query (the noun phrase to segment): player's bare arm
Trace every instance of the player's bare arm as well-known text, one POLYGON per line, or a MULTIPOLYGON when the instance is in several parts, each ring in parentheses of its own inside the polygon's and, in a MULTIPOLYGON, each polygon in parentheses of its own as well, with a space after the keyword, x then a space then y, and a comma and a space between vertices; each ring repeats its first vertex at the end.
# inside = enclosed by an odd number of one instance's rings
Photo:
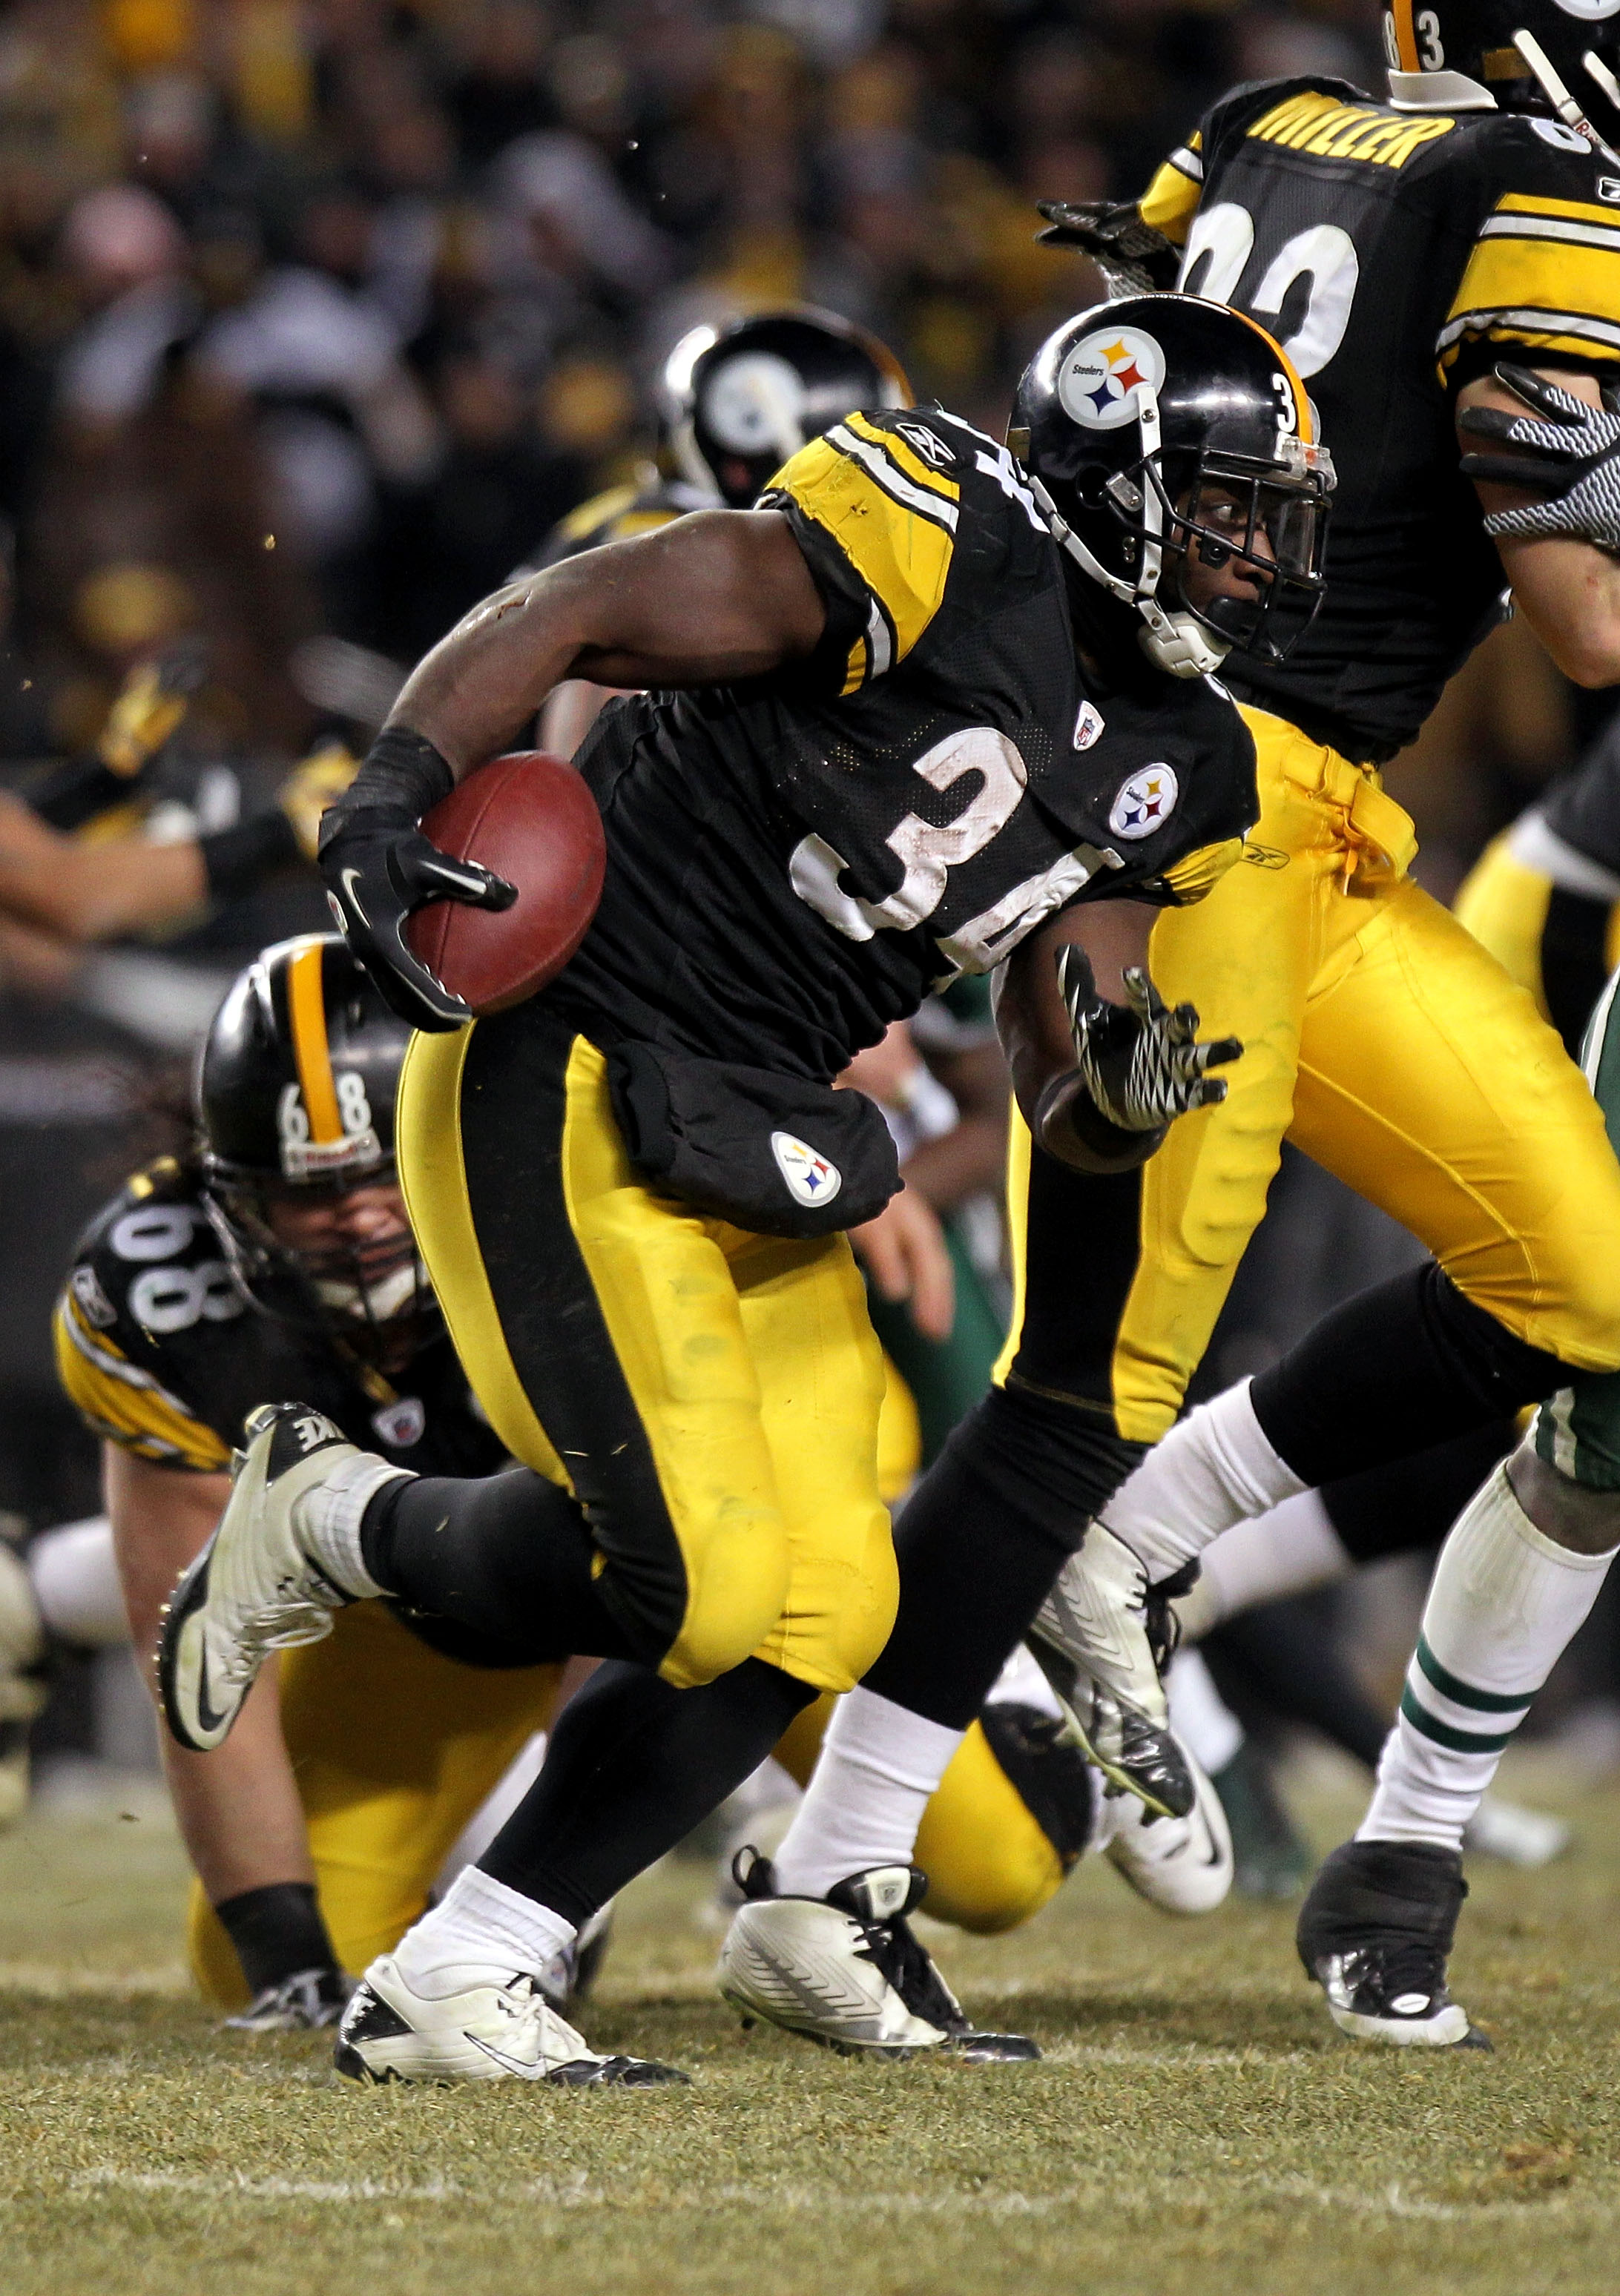
MULTIPOLYGON (((211 1904, 271 1883, 315 1881, 302 1810, 281 1729, 275 1673, 272 1668, 263 1672, 246 1702, 236 1730, 218 1758, 187 1752, 163 1732, 163 1757, 174 1808, 189 1857, 211 1904)), ((232 1488, 228 1473, 201 1473, 159 1465, 109 1443, 103 1449, 103 1488, 134 1644, 150 1677, 163 1605, 177 1575, 193 1561, 217 1525, 232 1488)))
MULTIPOLYGON (((1073 952, 1084 961, 1092 1010, 1108 1014, 1110 1028, 1129 1027, 1133 1018, 1147 1034, 1164 1023, 1137 1002, 1147 982, 1147 947, 1156 910, 1148 904, 1124 900, 1074 907, 1034 935, 1012 957, 996 980, 996 1020, 1021 1111, 1038 1146, 1076 1170, 1102 1174, 1129 1171, 1147 1160, 1162 1141, 1165 1123, 1181 1110, 1166 1102, 1157 1121, 1127 1126, 1112 1119, 1129 1111, 1111 1100, 1107 1109, 1098 1103, 1095 1070, 1089 1081, 1073 1007, 1064 974, 1073 962, 1073 952)), ((1190 1048, 1202 1056, 1190 1107, 1224 1095, 1218 1079, 1204 1079, 1203 1069, 1238 1057, 1237 1045, 1190 1047, 1196 1015, 1163 1016, 1180 1027, 1190 1048)))
POLYGON ((0 914, 77 943, 91 943, 127 932, 173 923, 202 906, 209 891, 201 850, 194 841, 162 846, 135 839, 88 845, 58 833, 14 798, 0 796, 0 914))
POLYGON ((656 532, 601 547, 493 594, 427 655, 403 688, 390 723, 418 733, 433 744, 459 777, 512 742, 560 680, 577 676, 610 687, 683 687, 754 677, 813 651, 825 624, 825 608, 785 519, 776 511, 697 512, 656 532))
MULTIPOLYGON (((1559 668, 1575 683, 1588 689, 1620 682, 1620 561, 1596 541, 1556 536, 1518 537, 1498 534, 1496 545, 1516 602, 1559 668)), ((1490 409, 1519 423, 1537 419, 1525 402, 1491 373, 1468 382, 1458 395, 1459 436, 1466 454, 1476 456, 1490 443, 1470 430, 1464 419, 1472 409, 1490 409)), ((1546 499, 1542 491, 1481 477, 1475 486, 1488 517, 1533 507, 1546 499)), ((1541 381, 1599 409, 1603 404, 1599 381, 1594 373, 1534 369, 1541 381)))

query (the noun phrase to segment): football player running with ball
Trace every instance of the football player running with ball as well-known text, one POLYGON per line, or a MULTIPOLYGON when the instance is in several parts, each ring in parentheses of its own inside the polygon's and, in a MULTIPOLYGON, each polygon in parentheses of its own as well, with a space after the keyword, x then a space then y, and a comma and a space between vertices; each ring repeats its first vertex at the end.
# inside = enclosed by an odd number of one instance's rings
MULTIPOLYGON (((1254 814, 1253 746, 1226 694, 1196 673, 1205 629, 1313 602, 1327 484, 1303 394, 1264 332, 1214 308, 1164 297, 1130 315, 1087 314, 1042 348, 1027 386, 1048 417, 1027 462, 940 411, 853 414, 786 463, 753 511, 696 512, 654 535, 598 549, 494 595, 425 658, 328 832, 323 862, 354 946, 397 1008, 418 1023, 400 1097, 400 1169, 413 1224, 473 1385, 524 1472, 480 1480, 412 1476, 291 1402, 256 1419, 220 1531, 176 1593, 160 1658, 170 1726, 194 1749, 222 1742, 267 1648, 321 1633, 349 1602, 391 1595, 418 1611, 608 1660, 562 1717, 542 1775, 486 1854, 366 1978, 341 2027, 338 2065, 352 2078, 650 2083, 669 2069, 596 2053, 545 2004, 535 1977, 601 1905, 719 1804, 820 1690, 848 1691, 881 1650, 895 1611, 894 1547, 876 1485, 880 1358, 843 1228, 870 1217, 896 1187, 893 1152, 877 1109, 830 1080, 950 972, 1009 964, 1029 1117, 1049 1152, 1092 1168, 1138 1163, 1173 1119, 1220 1090, 1206 1070, 1240 1048, 1196 1042, 1194 1013, 1159 1002, 1142 968, 1156 906, 1197 898, 1236 857, 1254 814), (600 908, 575 957, 534 999, 476 1024, 400 940, 405 912, 443 891, 446 869, 417 824, 456 780, 499 751, 566 675, 650 691, 609 705, 579 761, 604 813, 608 868, 600 908), (1098 432, 1077 414, 1098 395, 1171 433, 1177 453, 1090 521, 1073 480, 1098 432)), ((917 1992, 932 2037, 978 2059, 1037 2054, 1020 2037, 974 2034, 903 1925, 912 1879, 902 1867, 826 1908, 917 1992)))
MULTIPOLYGON (((1176 283, 1250 313, 1280 337, 1313 398, 1339 473, 1325 606, 1284 662, 1234 654, 1225 671, 1256 740, 1262 818, 1244 857, 1198 908, 1166 912, 1153 935, 1153 976, 1170 1000, 1195 994, 1205 1026, 1246 1046, 1225 1101, 1188 1119, 1140 1174, 1103 1182, 1079 1177, 1014 1127, 1014 1234, 1024 1259, 1016 1323, 991 1393, 914 1493, 900 1528, 901 1608, 884 1657, 831 1724, 818 1774, 777 1856, 777 1887, 813 1898, 855 1865, 906 1860, 920 1809, 1012 1641, 1040 1609, 1040 1645, 1081 1738, 1119 1782, 1164 1811, 1189 1805, 1155 1663, 1155 1613, 1205 1541, 1239 1515, 1460 1433, 1620 1365, 1620 1170, 1580 1071, 1503 970, 1407 875, 1412 824, 1379 788, 1377 768, 1417 734, 1448 678, 1497 617, 1504 582, 1561 668, 1588 686, 1620 680, 1620 417, 1608 403, 1620 380, 1620 160, 1584 124, 1568 86, 1619 128, 1620 46, 1550 0, 1401 0, 1392 12, 1391 102, 1312 76, 1240 89, 1215 107, 1135 208, 1054 209, 1053 238, 1086 248, 1123 283, 1176 283), (1171 1428, 1264 1201, 1285 1136, 1426 1242, 1435 1259, 1355 1300, 1279 1365, 1194 1415, 1121 1492, 1130 1469, 1171 1428)), ((1413 1839, 1356 1846, 1336 1869, 1358 1972, 1353 2014, 1431 2039, 1456 2038, 1443 1997, 1443 1953, 1464 1889, 1456 1848, 1413 1839), (1435 1993, 1410 1984, 1396 1948, 1418 1932, 1441 1972, 1435 1993)), ((1611 1496, 1580 1487, 1579 1449, 1514 1465, 1487 1529, 1482 1572, 1551 1591, 1620 1533, 1611 1496)), ((1497 1710, 1497 1661, 1472 1646, 1484 1613, 1447 1637, 1449 1674, 1497 1710)))

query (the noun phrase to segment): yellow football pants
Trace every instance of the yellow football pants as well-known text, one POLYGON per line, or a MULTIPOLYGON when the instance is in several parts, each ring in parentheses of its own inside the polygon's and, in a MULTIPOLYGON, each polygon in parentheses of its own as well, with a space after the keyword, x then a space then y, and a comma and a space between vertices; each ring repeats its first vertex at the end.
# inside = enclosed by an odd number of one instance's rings
POLYGON ((1196 1004, 1205 1037, 1237 1036, 1245 1045, 1223 1103, 1178 1120, 1141 1177, 1140 1255, 1117 1328, 1110 1374, 1119 1433, 1152 1443, 1172 1424, 1265 1199, 1285 1136, 1423 1241, 1460 1291, 1521 1340, 1583 1370, 1620 1368, 1620 1173, 1591 1093, 1530 997, 1450 914, 1403 874, 1415 845, 1408 817, 1359 769, 1268 713, 1245 709, 1257 743, 1262 815, 1246 856, 1198 906, 1164 913, 1152 937, 1151 970, 1166 1000, 1196 1004))
POLYGON ((492 1423, 516 1458, 572 1493, 588 1511, 602 1598, 645 1660, 677 1687, 709 1681, 753 1654, 820 1690, 850 1688, 881 1651, 893 1620, 898 1583, 888 1517, 877 1487, 878 1422, 884 1374, 853 1259, 842 1235, 810 1242, 760 1237, 650 1191, 629 1163, 612 1111, 602 1054, 539 1010, 526 1007, 452 1035, 415 1037, 400 1082, 399 1164, 411 1218, 461 1361, 492 1423))
POLYGON ((1459 891, 1452 907, 1457 918, 1532 996, 1539 1011, 1574 1047, 1607 977, 1620 963, 1620 904, 1609 905, 1587 895, 1562 894, 1549 876, 1520 861, 1511 849, 1512 832, 1508 830, 1488 845, 1459 891))
MULTIPOLYGON (((532 1733, 550 1726, 561 1668, 489 1670, 454 1660, 429 1648, 376 1602, 339 1612, 329 1638, 280 1656, 279 1684, 283 1728, 306 1816, 320 1904, 341 1966, 356 1973, 393 1946, 425 1908, 432 1882, 455 1841, 532 1733)), ((207 1999, 230 2010, 248 1998, 234 1949, 198 1884, 193 1882, 187 1938, 192 1968, 207 1999)))
MULTIPOLYGON (((979 1934, 997 1934, 1027 1921, 1055 1895, 1065 1875, 1057 1852, 992 1754, 978 1722, 973 1723, 925 1811, 913 1857, 930 1877, 925 1908, 930 1915, 979 1934)), ((835 1701, 825 1695, 798 1716, 776 1749, 776 1758, 802 1787, 809 1784, 835 1701)))

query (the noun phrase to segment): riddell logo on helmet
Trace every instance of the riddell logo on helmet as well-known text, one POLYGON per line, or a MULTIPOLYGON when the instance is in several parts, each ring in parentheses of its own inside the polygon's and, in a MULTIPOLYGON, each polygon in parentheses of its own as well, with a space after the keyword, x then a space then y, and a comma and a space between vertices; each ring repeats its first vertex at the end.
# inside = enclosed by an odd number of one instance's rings
POLYGON ((1066 355, 1058 377, 1057 395, 1064 410, 1083 428, 1105 430, 1117 428, 1138 415, 1140 390, 1144 386, 1156 393, 1164 383, 1167 364, 1158 341, 1139 329, 1123 325, 1093 331, 1066 355))

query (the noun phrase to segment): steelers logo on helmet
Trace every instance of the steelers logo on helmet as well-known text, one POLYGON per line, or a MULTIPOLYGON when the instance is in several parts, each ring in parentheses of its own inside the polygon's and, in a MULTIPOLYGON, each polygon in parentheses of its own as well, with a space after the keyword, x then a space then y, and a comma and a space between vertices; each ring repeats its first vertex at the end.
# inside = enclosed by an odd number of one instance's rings
POLYGON ((1107 819, 1111 833, 1126 840, 1143 839, 1155 832, 1172 812, 1179 796, 1179 779, 1171 766, 1160 762, 1139 769, 1121 786, 1107 819))
POLYGON ((1096 330, 1084 337, 1065 358, 1058 378, 1057 395, 1064 410, 1084 429, 1111 430, 1136 418, 1139 409, 1139 391, 1144 384, 1156 393, 1164 383, 1166 369, 1165 357, 1157 340, 1139 328, 1122 326, 1096 330))
POLYGON ((795 450, 802 436, 805 396, 802 378, 787 358, 761 350, 735 357, 716 368, 703 395, 703 414, 707 426, 722 447, 738 455, 752 455, 772 450, 785 456, 795 450))
POLYGON ((1556 0, 1556 4, 1564 13, 1585 21, 1598 21, 1611 17, 1620 11, 1620 0, 1556 0))

